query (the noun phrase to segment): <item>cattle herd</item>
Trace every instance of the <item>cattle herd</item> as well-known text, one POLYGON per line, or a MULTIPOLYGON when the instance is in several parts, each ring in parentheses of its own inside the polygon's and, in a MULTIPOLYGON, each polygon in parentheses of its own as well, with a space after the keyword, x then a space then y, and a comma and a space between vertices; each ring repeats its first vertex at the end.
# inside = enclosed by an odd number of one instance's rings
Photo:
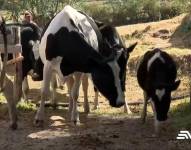
MULTIPOLYGON (((27 76, 30 73, 34 81, 42 81, 41 92, 41 98, 40 105, 36 114, 34 122, 35 126, 42 126, 44 122, 45 106, 45 102, 47 99, 51 83, 55 82, 57 77, 62 83, 62 84, 67 83, 70 97, 69 106, 70 119, 75 125, 79 120, 78 107, 77 103, 79 92, 79 88, 82 80, 83 86, 85 111, 89 113, 88 95, 87 90, 88 86, 87 79, 90 75, 91 78, 97 93, 98 91, 107 99, 112 107, 120 107, 125 105, 125 109, 129 114, 131 112, 125 100, 125 86, 127 62, 130 54, 138 43, 133 44, 127 48, 126 47, 114 27, 103 23, 93 19, 86 14, 75 9, 70 6, 65 6, 64 9, 54 16, 42 31, 34 24, 30 24, 23 25, 18 23, 17 26, 22 26, 21 35, 22 55, 24 58, 22 62, 22 88, 24 99, 27 100, 28 83, 27 76)), ((144 93, 144 106, 142 116, 143 122, 145 122, 148 102, 150 99, 155 118, 155 129, 158 133, 158 124, 167 120, 167 113, 168 113, 171 100, 171 91, 176 90, 180 84, 180 80, 176 81, 177 71, 176 65, 170 55, 157 48, 151 51, 147 51, 140 60, 137 70, 137 80, 144 93)), ((6 24, 2 17, 0 19, 0 28, 4 41, 4 57, 0 58, 4 60, 1 66, 1 73, 0 80, 6 78, 3 72, 5 69, 8 54, 5 52, 7 51, 6 24)), ((12 129, 16 129, 17 127, 16 101, 13 98, 12 101, 7 99, 11 125, 12 129)), ((21 99, 21 94, 17 94, 17 99, 21 99)), ((2 89, 6 97, 6 89, 2 89)), ((54 92, 52 99, 55 100, 54 92)), ((97 99, 94 103, 98 104, 97 99)), ((8 82, 4 82, 4 84, 8 84, 8 82)))

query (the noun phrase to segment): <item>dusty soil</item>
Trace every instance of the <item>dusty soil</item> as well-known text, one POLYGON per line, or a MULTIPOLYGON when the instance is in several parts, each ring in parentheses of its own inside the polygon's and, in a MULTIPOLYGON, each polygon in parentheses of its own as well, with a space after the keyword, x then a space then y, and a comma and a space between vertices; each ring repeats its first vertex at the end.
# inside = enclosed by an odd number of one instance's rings
MULTIPOLYGON (((80 118, 80 123, 76 127, 68 121, 68 107, 58 107, 56 111, 49 107, 46 110, 46 116, 43 128, 37 128, 33 126, 33 121, 36 111, 28 111, 18 110, 19 117, 18 126, 18 130, 13 131, 8 128, 9 119, 8 118, 8 114, 4 105, 0 105, 1 114, 0 115, 0 150, 66 150, 64 149, 71 150, 113 150, 146 150, 151 149, 159 150, 163 149, 176 150, 180 149, 181 150, 190 149, 191 144, 187 140, 181 141, 176 140, 177 135, 181 129, 174 128, 173 123, 173 118, 170 117, 171 124, 168 125, 166 131, 164 131, 160 137, 154 137, 153 115, 149 108, 148 112, 149 116, 145 125, 141 124, 140 117, 140 113, 142 105, 129 107, 134 112, 131 116, 123 112, 123 108, 115 109, 110 107, 107 100, 106 100, 101 96, 99 96, 99 110, 92 110, 93 106, 94 92, 90 82, 89 94, 89 98, 91 109, 91 111, 88 115, 83 112, 83 94, 80 90, 79 104, 80 118)), ((142 100, 142 92, 137 83, 135 76, 130 76, 128 73, 126 88, 127 86, 126 95, 128 101, 132 101, 142 100)), ((136 29, 144 30, 146 26, 150 25, 151 27, 147 36, 156 31, 160 27, 165 27, 177 28, 181 21, 178 17, 175 21, 161 21, 165 24, 161 24, 156 27, 156 23, 147 24, 143 27, 136 24, 132 32, 136 29)), ((33 101, 38 101, 39 97, 40 82, 33 83, 30 79, 30 93, 29 98, 33 101)), ((172 95, 174 96, 187 94, 189 78, 185 77, 182 77, 182 82, 178 91, 172 95)), ((58 89, 58 100, 62 102, 68 103, 67 90, 64 86, 64 90, 58 89)), ((162 44, 169 45, 168 39, 161 39, 150 37, 152 44, 160 40, 162 44)), ((134 26, 129 26, 127 30, 127 27, 121 27, 119 31, 121 35, 126 33, 128 31, 132 31, 128 29, 134 26)), ((140 53, 135 51, 134 56, 140 53)))
MULTIPOLYGON (((8 128, 8 121, 9 123, 8 115, 5 110, 0 116, 0 149, 5 150, 11 150, 15 149, 22 150, 61 150, 66 149, 73 150, 71 149, 86 150, 121 150, 134 149, 140 150, 154 149, 158 150, 163 149, 190 149, 190 144, 186 141, 178 141, 175 139, 180 129, 175 129, 172 125, 168 125, 166 131, 164 131, 160 137, 153 137, 154 131, 152 114, 149 108, 148 112, 149 116, 145 125, 141 124, 140 117, 140 111, 143 105, 137 106, 131 106, 131 110, 134 112, 133 115, 128 115, 123 112, 123 108, 115 109, 110 107, 105 99, 101 96, 99 96, 99 101, 100 105, 98 110, 92 110, 93 106, 92 101, 93 103, 94 93, 90 82, 89 97, 91 109, 91 113, 87 115, 83 111, 83 94, 80 90, 79 108, 80 112, 80 123, 76 126, 69 122, 68 115, 68 107, 58 107, 56 111, 50 107, 46 108, 46 115, 43 129, 33 126, 33 121, 36 111, 25 111, 19 110, 19 124, 18 130, 14 131, 8 128)), ((127 84, 127 95, 132 98, 138 98, 142 99, 141 89, 138 89, 135 79, 135 77, 129 76, 127 84), (130 87, 128 83, 132 83, 130 87), (131 90, 133 93, 129 94, 131 90)), ((30 80, 30 88, 31 88, 29 96, 31 100, 38 99, 39 95, 39 89, 40 84, 39 82, 35 83, 30 80)), ((63 90, 57 89, 59 102, 68 102, 67 91, 65 86, 63 90)), ((171 122, 173 122, 173 118, 170 118, 171 122)), ((4 105, 0 105, 1 109, 4 105)))

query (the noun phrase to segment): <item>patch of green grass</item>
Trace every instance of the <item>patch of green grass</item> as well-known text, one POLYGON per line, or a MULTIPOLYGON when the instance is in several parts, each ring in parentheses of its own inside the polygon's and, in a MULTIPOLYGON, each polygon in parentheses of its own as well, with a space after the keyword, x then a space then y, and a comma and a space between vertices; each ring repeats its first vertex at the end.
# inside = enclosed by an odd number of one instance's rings
POLYGON ((21 101, 21 103, 20 101, 17 105, 17 107, 19 110, 27 112, 28 111, 35 111, 36 109, 36 105, 34 103, 21 101))
POLYGON ((173 121, 173 125, 175 128, 182 129, 191 129, 191 107, 188 99, 186 99, 184 103, 178 104, 177 106, 173 107, 170 113, 172 115, 173 121))
POLYGON ((2 93, 0 93, 0 104, 6 103, 5 97, 4 97, 2 93))

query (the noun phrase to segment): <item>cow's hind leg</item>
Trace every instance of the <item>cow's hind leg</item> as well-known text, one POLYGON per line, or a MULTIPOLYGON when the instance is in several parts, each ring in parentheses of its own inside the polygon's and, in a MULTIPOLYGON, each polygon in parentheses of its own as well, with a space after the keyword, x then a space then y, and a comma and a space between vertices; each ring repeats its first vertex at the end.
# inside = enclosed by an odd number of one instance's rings
POLYGON ((89 113, 90 112, 88 98, 88 84, 89 86, 88 81, 88 75, 86 74, 84 74, 82 80, 82 85, 84 96, 84 111, 85 113, 89 113))
POLYGON ((41 127, 43 126, 45 109, 45 100, 47 100, 49 92, 50 83, 52 72, 52 70, 50 62, 46 62, 44 66, 43 75, 42 87, 41 92, 41 99, 40 106, 37 112, 35 117, 35 121, 34 123, 37 127, 41 127))
POLYGON ((4 88, 3 93, 7 101, 9 114, 10 120, 10 126, 13 130, 16 129, 17 129, 17 115, 16 104, 14 100, 13 89, 13 83, 6 75, 5 80, 5 84, 4 88))
POLYGON ((57 78, 56 73, 53 73, 52 76, 50 84, 51 86, 50 85, 51 91, 51 103, 54 110, 55 110, 57 105, 56 94, 57 82, 57 78))
POLYGON ((25 101, 28 101, 28 96, 29 88, 27 76, 25 77, 24 78, 24 79, 22 83, 22 89, 23 97, 25 101))
POLYGON ((125 100, 124 108, 124 112, 128 114, 132 114, 132 113, 127 102, 127 100, 125 100))
POLYGON ((94 101, 94 105, 93 109, 96 110, 97 110, 99 106, 98 102, 98 98, 99 94, 98 90, 95 86, 94 89, 95 94, 94 101))
POLYGON ((78 123, 79 123, 79 114, 77 108, 77 101, 79 94, 79 90, 81 81, 81 77, 82 73, 77 72, 75 73, 74 74, 74 86, 73 84, 71 95, 72 93, 73 106, 71 120, 75 125, 78 123))
POLYGON ((74 84, 74 79, 72 75, 68 76, 66 84, 67 84, 68 91, 69 97, 69 109, 68 116, 71 120, 71 118, 73 107, 72 93, 72 88, 74 84))
POLYGON ((145 91, 144 91, 143 95, 144 93, 144 98, 143 111, 141 116, 142 120, 143 125, 144 124, 146 120, 147 112, 147 105, 149 97, 147 95, 145 91))

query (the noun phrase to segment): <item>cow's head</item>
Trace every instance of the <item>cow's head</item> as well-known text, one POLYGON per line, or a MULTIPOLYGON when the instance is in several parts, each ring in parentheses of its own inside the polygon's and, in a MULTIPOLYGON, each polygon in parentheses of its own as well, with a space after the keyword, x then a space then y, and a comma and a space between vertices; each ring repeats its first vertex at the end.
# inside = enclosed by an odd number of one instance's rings
MULTIPOLYGON (((22 54, 24 57, 24 59, 23 64, 27 66, 23 71, 23 78, 24 78, 32 68, 34 74, 35 70, 36 70, 37 63, 40 58, 39 54, 39 50, 40 34, 41 33, 39 27, 33 24, 26 24, 24 28, 22 29, 21 34, 21 39, 22 49, 22 54)), ((33 77, 33 74, 32 75, 33 77)))
POLYGON ((94 83, 99 90, 109 101, 111 106, 115 107, 119 107, 123 105, 125 101, 125 97, 123 92, 125 91, 126 70, 127 62, 127 61, 129 57, 129 53, 132 52, 135 47, 137 43, 134 44, 128 48, 125 48, 119 36, 114 28, 110 26, 105 26, 101 28, 100 29, 104 42, 103 49, 100 50, 102 55, 107 57, 104 65, 96 70, 94 72, 92 75, 94 83))
POLYGON ((156 119, 159 121, 163 121, 167 120, 167 114, 169 110, 171 99, 171 92, 177 89, 180 83, 180 80, 175 81, 170 83, 157 83, 152 87, 154 87, 151 93, 152 103, 153 106, 154 104, 154 107, 156 115, 156 119))
POLYGON ((37 41, 36 39, 32 40, 32 38, 29 42, 29 44, 32 48, 32 50, 35 60, 36 60, 40 57, 39 52, 39 46, 40 42, 37 38, 37 41))

